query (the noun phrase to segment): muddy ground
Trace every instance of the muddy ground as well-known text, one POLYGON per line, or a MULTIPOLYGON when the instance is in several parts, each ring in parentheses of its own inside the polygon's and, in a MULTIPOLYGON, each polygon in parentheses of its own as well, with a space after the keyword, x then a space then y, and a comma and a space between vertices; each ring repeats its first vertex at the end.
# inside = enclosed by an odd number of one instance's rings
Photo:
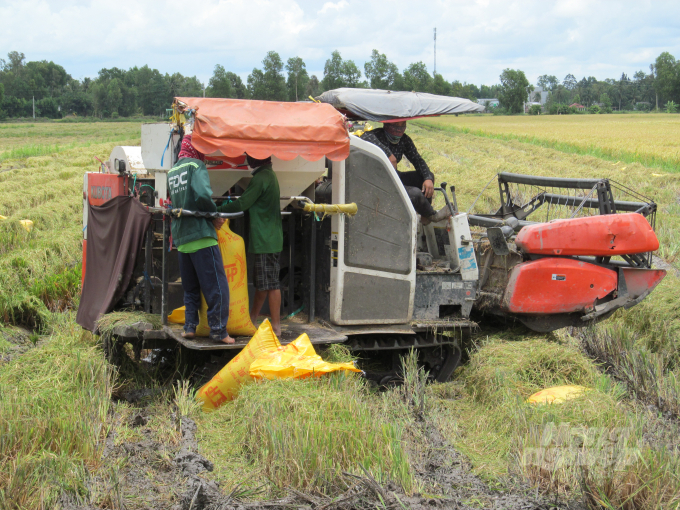
MULTIPOLYGON (((213 468, 212 463, 200 454, 200 446, 196 438, 196 424, 188 417, 171 416, 181 434, 179 444, 172 446, 152 439, 152 430, 147 426, 152 418, 152 410, 145 403, 151 401, 157 391, 138 389, 122 395, 134 408, 125 425, 136 428, 144 439, 128 442, 118 442, 117 432, 123 424, 120 415, 111 416, 114 424, 107 438, 103 462, 108 465, 121 465, 117 486, 109 498, 114 508, 167 510, 289 509, 294 508, 315 510, 377 508, 400 509, 468 509, 543 510, 584 508, 577 504, 551 501, 531 493, 530 489, 518 483, 511 489, 500 490, 491 487, 472 473, 470 465, 465 458, 447 443, 434 424, 426 419, 421 422, 427 443, 423 463, 412 465, 417 477, 427 489, 427 495, 421 494, 407 495, 394 484, 380 485, 367 472, 361 477, 348 475, 350 490, 331 499, 317 494, 305 494, 289 488, 279 500, 251 500, 240 498, 237 489, 229 495, 206 476, 213 468)), ((86 510, 94 507, 79 505, 65 499, 61 502, 66 510, 86 510)))
MULTIPOLYGON (((496 509, 519 510, 586 509, 582 502, 557 500, 539 495, 520 480, 511 480, 502 487, 491 486, 474 474, 468 460, 448 443, 427 414, 418 424, 426 441, 411 467, 423 490, 423 494, 407 495, 395 484, 380 485, 366 471, 363 476, 346 475, 345 481, 350 489, 332 499, 318 494, 305 494, 288 488, 275 500, 258 499, 237 489, 228 494, 208 475, 213 469, 212 463, 201 454, 201 446, 196 437, 197 426, 190 418, 171 413, 170 418, 178 439, 162 440, 152 427, 160 406, 153 403, 168 396, 157 386, 129 387, 113 395, 114 400, 125 404, 125 413, 114 411, 111 416, 111 428, 106 438, 102 456, 102 466, 116 466, 116 474, 112 477, 107 469, 99 470, 99 478, 94 478, 87 483, 92 489, 94 506, 78 502, 65 493, 61 499, 61 507, 67 510, 88 510, 96 508, 173 510, 284 509, 297 508, 315 510, 324 509, 385 508, 496 509), (128 440, 130 430, 134 431, 133 438, 128 440)), ((38 347, 44 340, 31 335, 29 330, 16 329, 0 332, 11 345, 0 357, 0 363, 5 363, 30 349, 38 347)), ((680 427, 672 417, 657 417, 654 429, 645 440, 651 444, 672 444, 680 427)), ((214 363, 208 363, 196 370, 203 373, 201 379, 210 377, 215 370, 214 363)))
POLYGON ((19 356, 28 350, 37 346, 42 342, 42 339, 34 335, 30 330, 19 327, 12 327, 0 331, 0 339, 3 339, 9 343, 9 347, 4 352, 0 352, 0 365, 6 363, 19 356))
MULTIPOLYGON (((126 402, 125 415, 115 412, 111 416, 111 428, 105 440, 101 470, 86 484, 91 488, 92 503, 86 504, 65 493, 61 496, 60 505, 64 510, 90 510, 95 508, 173 510, 284 509, 294 508, 316 510, 377 508, 400 509, 465 509, 544 510, 585 508, 577 504, 549 500, 534 493, 519 482, 513 482, 512 488, 492 488, 472 472, 470 463, 444 439, 435 425, 426 417, 420 423, 427 443, 418 457, 425 460, 411 465, 417 478, 426 489, 425 494, 407 495, 395 484, 381 485, 367 471, 361 476, 347 474, 346 482, 350 489, 332 499, 318 494, 306 494, 289 488, 278 500, 260 500, 244 497, 236 490, 228 493, 206 475, 213 469, 212 463, 200 454, 200 445, 196 437, 197 426, 191 418, 171 415, 179 440, 160 441, 150 426, 158 407, 152 403, 163 397, 161 388, 139 387, 114 394, 114 401, 126 402), (126 441, 130 430, 134 430, 134 439, 126 441)), ((23 329, 14 328, 0 332, 11 345, 0 357, 0 363, 6 363, 30 349, 39 347, 44 340, 23 329)), ((203 369, 203 378, 211 376, 215 369, 210 362, 203 369)))

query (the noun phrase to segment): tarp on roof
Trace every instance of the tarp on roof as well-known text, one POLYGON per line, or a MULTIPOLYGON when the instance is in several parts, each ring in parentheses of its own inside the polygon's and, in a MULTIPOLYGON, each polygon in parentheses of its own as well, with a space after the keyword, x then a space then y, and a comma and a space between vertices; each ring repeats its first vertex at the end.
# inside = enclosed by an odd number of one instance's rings
POLYGON ((245 152, 259 160, 273 155, 282 160, 291 160, 298 156, 310 161, 315 161, 325 156, 335 161, 345 160, 349 154, 349 137, 343 115, 331 106, 326 104, 282 102, 251 100, 176 97, 177 104, 184 110, 195 110, 195 122, 191 141, 196 148, 208 156, 238 157, 245 152))
POLYGON ((452 97, 416 92, 400 92, 372 89, 339 88, 325 92, 315 99, 331 105, 340 110, 346 110, 349 114, 357 119, 383 122, 412 119, 421 117, 480 112, 484 111, 484 106, 463 98, 452 97))

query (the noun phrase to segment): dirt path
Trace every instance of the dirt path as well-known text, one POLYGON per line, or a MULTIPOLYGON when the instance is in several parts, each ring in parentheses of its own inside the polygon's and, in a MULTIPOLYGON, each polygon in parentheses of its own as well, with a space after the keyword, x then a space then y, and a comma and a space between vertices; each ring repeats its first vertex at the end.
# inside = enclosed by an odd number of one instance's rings
MULTIPOLYGON (((113 416, 114 424, 107 438, 103 458, 106 465, 122 465, 118 475, 119 484, 111 499, 113 508, 140 509, 204 510, 277 509, 303 508, 314 510, 377 508, 422 510, 430 508, 464 510, 470 509, 543 510, 576 508, 529 495, 529 488, 518 486, 508 490, 493 489, 471 472, 471 466, 463 456, 448 444, 437 428, 428 421, 420 422, 426 445, 421 445, 420 462, 412 465, 417 479, 423 488, 423 494, 407 495, 395 484, 379 485, 367 471, 364 476, 346 475, 351 489, 333 499, 288 489, 280 499, 256 501, 241 499, 237 488, 229 495, 205 475, 213 469, 211 462, 201 455, 196 435, 197 427, 191 418, 172 416, 180 435, 179 444, 162 443, 152 438, 152 431, 148 426, 152 418, 152 409, 143 404, 153 397, 151 391, 137 390, 126 395, 137 406, 128 417, 126 425, 135 429, 142 438, 132 441, 121 441, 122 419, 120 415, 113 416)), ((69 510, 85 510, 93 507, 70 504, 63 507, 69 510)))

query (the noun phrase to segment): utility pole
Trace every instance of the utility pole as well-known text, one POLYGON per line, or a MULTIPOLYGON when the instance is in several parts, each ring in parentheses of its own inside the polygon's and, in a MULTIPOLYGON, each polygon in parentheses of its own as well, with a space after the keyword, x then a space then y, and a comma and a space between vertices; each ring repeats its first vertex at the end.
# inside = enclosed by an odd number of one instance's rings
POLYGON ((34 95, 32 99, 33 109, 33 118, 35 121, 35 102, 34 95))
POLYGON ((436 30, 436 26, 434 29, 434 68, 433 77, 436 77, 436 41, 437 37, 436 30))

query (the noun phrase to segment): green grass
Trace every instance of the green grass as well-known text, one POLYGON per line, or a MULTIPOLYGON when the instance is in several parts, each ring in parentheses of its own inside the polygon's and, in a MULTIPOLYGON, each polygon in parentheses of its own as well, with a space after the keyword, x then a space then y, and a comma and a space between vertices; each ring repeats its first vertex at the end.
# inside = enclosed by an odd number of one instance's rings
POLYGON ((581 494, 591 502, 591 508, 599 508, 598 504, 613 508, 672 508, 680 499, 680 481, 674 471, 680 466, 679 458, 662 447, 646 444, 647 435, 653 430, 654 416, 625 402, 626 389, 600 373, 595 365, 581 353, 576 343, 570 340, 562 341, 553 336, 518 341, 516 334, 500 334, 486 340, 471 357, 470 363, 461 370, 456 380, 443 386, 454 386, 455 399, 440 398, 448 392, 441 388, 431 388, 438 425, 448 439, 472 460, 476 472, 487 479, 502 480, 512 475, 526 479, 545 493, 559 493, 568 499, 581 494), (584 395, 561 404, 533 405, 525 403, 526 398, 540 389, 563 384, 583 385, 592 389, 584 395), (635 496, 626 503, 626 499, 634 492, 635 496))
POLYGON ((0 162, 7 160, 14 160, 32 157, 43 156, 50 156, 77 148, 89 148, 95 143, 102 143, 123 142, 129 140, 129 135, 125 134, 124 135, 112 136, 101 138, 95 141, 87 141, 80 143, 75 142, 63 145, 56 144, 50 145, 33 144, 20 146, 15 148, 3 151, 0 155, 0 162))
POLYGON ((670 412, 676 417, 680 416, 680 299, 678 292, 679 278, 671 272, 659 285, 649 297, 635 307, 625 311, 619 311, 607 321, 593 328, 579 332, 578 336, 582 341, 586 350, 595 358, 610 365, 612 371, 629 389, 630 393, 643 401, 655 406, 664 412, 670 412))
POLYGON ((53 315, 51 322, 54 331, 45 346, 25 352, 18 360, 0 366, 0 487, 0 509, 53 508, 62 492, 66 491, 82 499, 88 498, 89 471, 99 467, 101 462, 102 442, 106 435, 113 375, 111 368, 103 359, 99 350, 88 337, 82 335, 71 314, 53 315))
POLYGON ((409 492, 414 489, 414 479, 403 443, 410 414, 396 393, 388 393, 381 396, 370 394, 361 379, 352 375, 335 374, 328 377, 299 380, 274 380, 244 386, 236 400, 226 404, 215 412, 201 415, 198 419, 202 453, 216 463, 216 478, 230 485, 245 479, 249 482, 271 480, 278 488, 291 487, 327 495, 336 494, 349 488, 343 471, 362 475, 361 464, 381 482, 392 480, 409 492))

